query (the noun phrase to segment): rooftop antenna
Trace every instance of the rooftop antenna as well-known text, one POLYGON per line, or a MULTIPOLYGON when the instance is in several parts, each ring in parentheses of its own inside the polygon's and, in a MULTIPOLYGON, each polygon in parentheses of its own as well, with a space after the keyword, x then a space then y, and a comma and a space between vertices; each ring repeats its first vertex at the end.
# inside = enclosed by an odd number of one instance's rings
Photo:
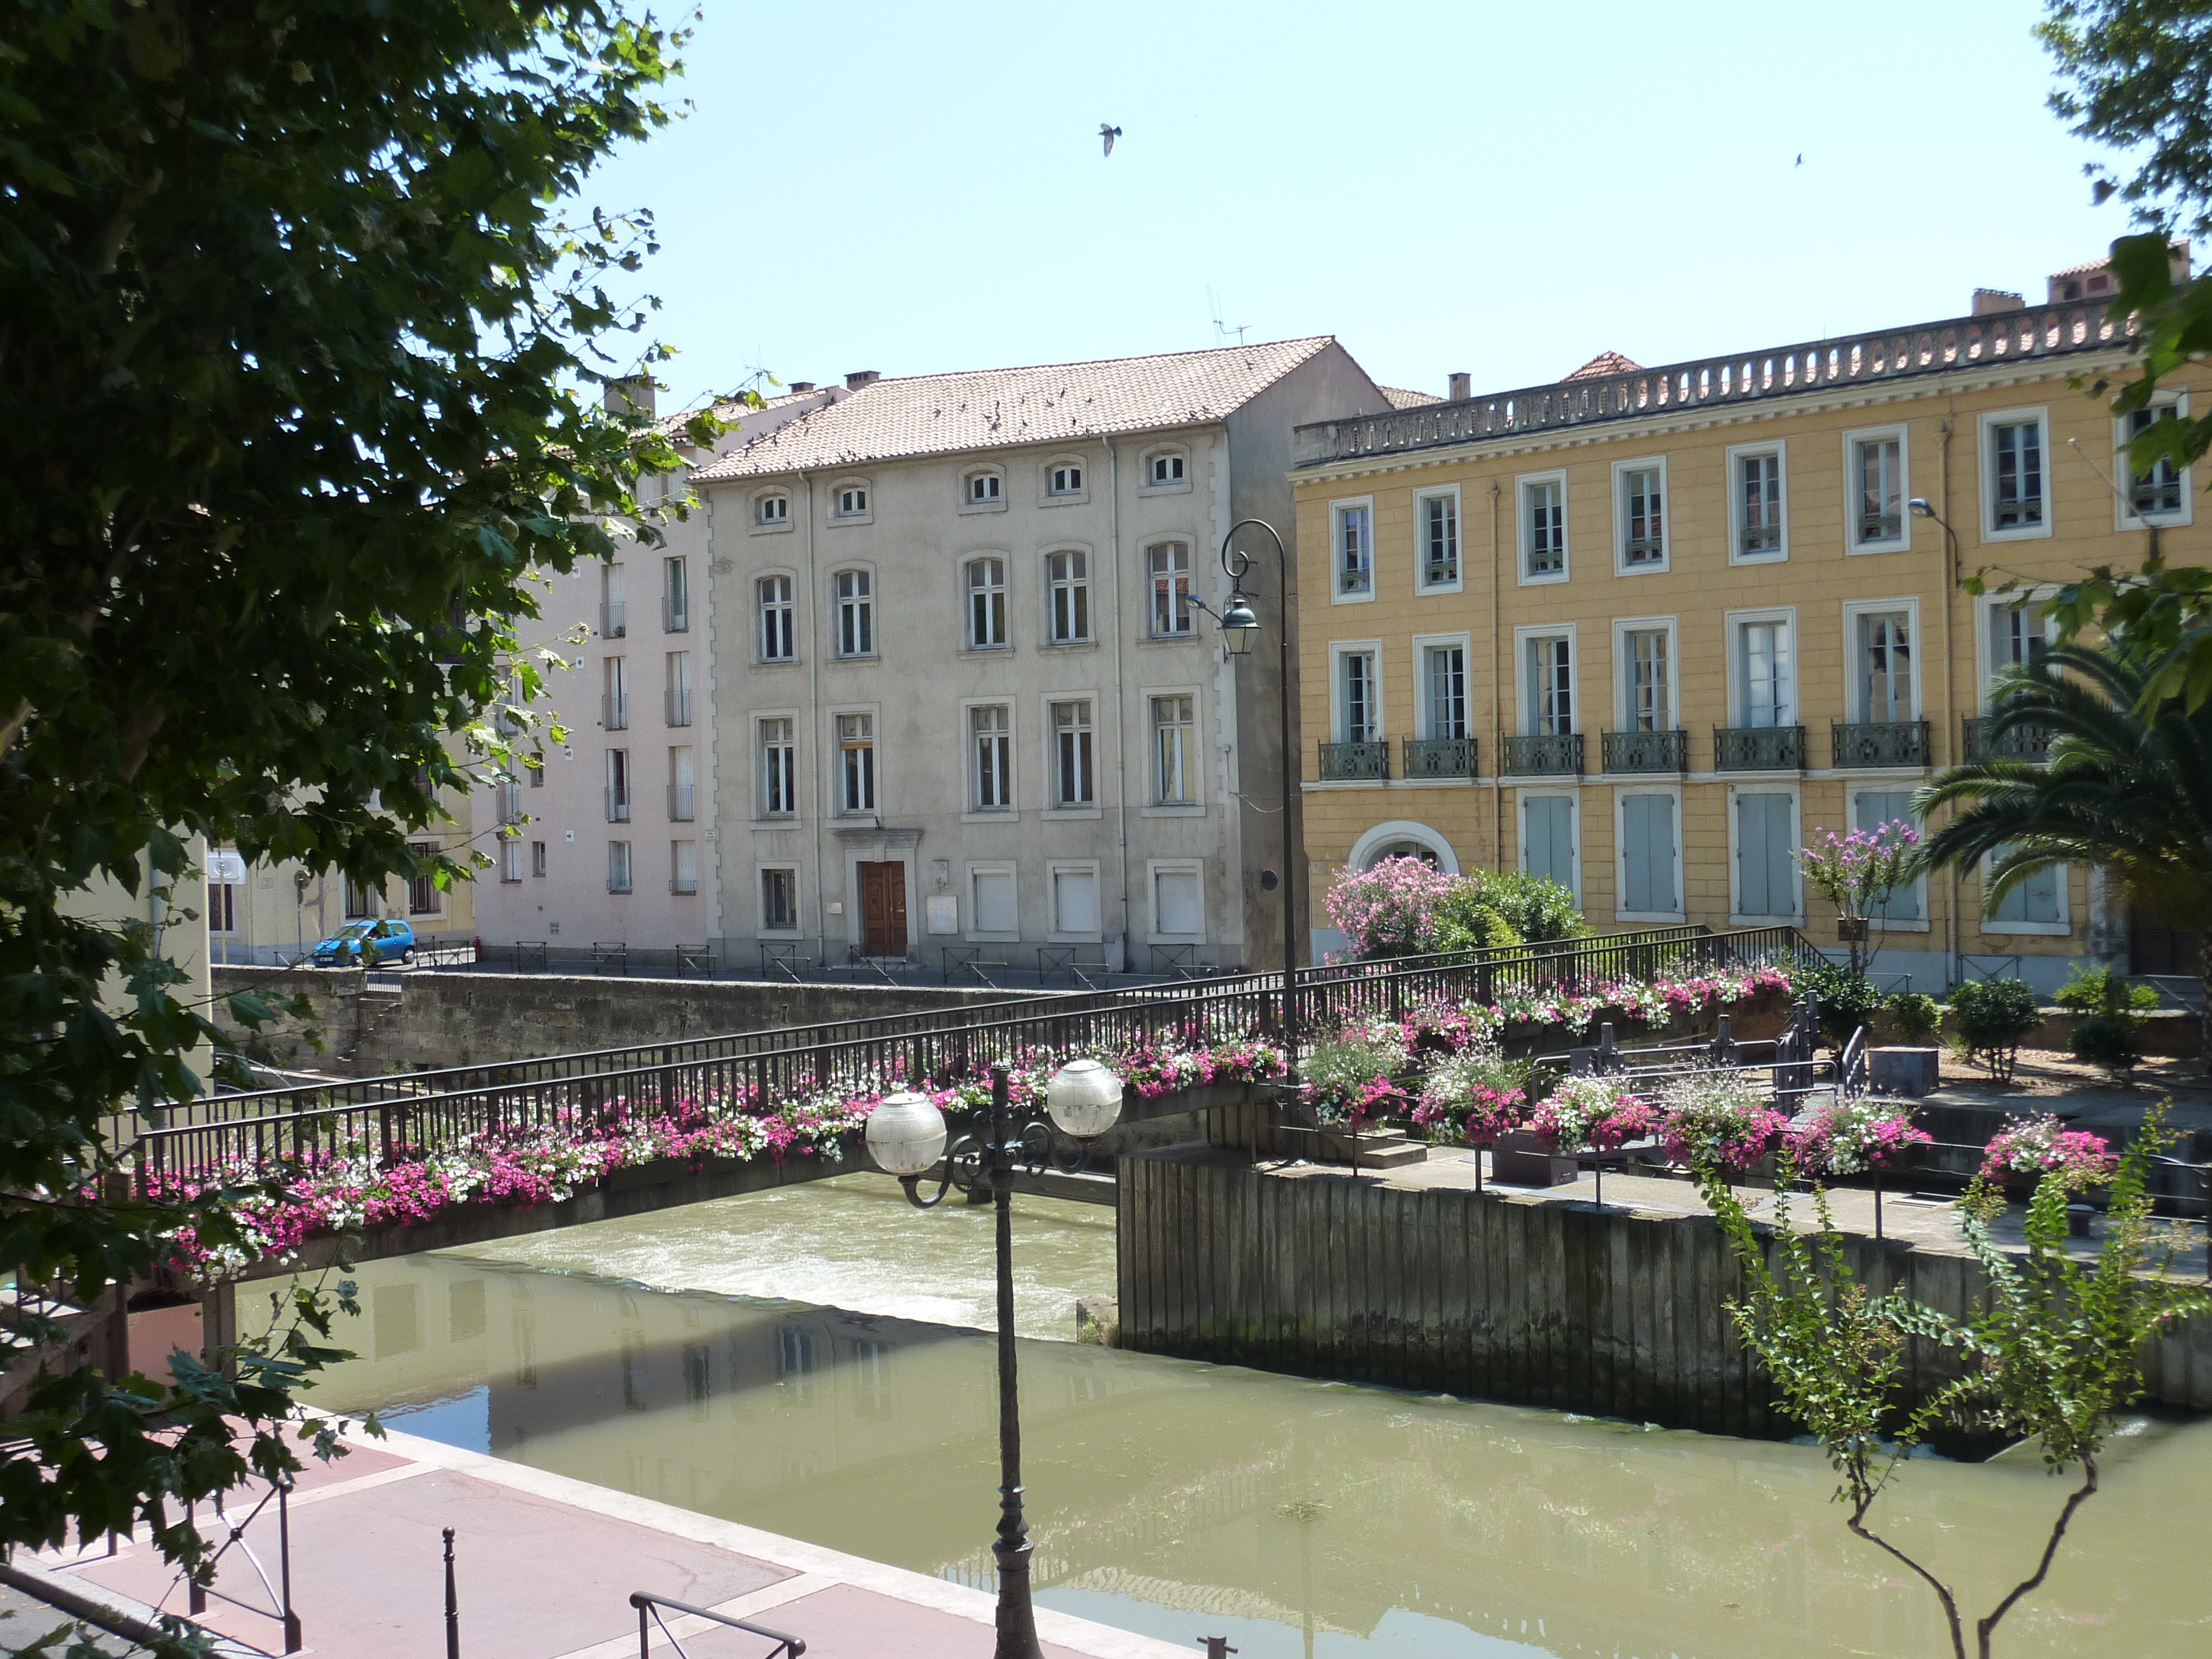
POLYGON ((1233 334, 1237 344, 1241 346, 1244 342, 1243 337, 1252 325, 1229 325, 1224 322, 1222 313, 1223 308, 1214 290, 1209 284, 1207 291, 1213 326, 1218 338, 1226 340, 1233 334))

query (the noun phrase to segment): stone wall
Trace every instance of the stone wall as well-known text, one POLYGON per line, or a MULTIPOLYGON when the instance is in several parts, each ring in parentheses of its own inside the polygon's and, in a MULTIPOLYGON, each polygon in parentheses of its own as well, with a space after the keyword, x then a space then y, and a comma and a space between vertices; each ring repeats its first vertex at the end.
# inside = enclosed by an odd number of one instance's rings
POLYGON ((252 1040, 217 1002, 217 1024, 232 1031, 245 1050, 280 1063, 357 1077, 710 1036, 721 1033, 896 1016, 943 1007, 1006 1001, 1006 992, 941 988, 797 985, 759 982, 409 970, 397 975, 398 992, 373 988, 363 971, 234 966, 213 970, 217 995, 250 989, 282 1000, 305 991, 314 1006, 324 1052, 313 1050, 300 1024, 287 1019, 252 1040))

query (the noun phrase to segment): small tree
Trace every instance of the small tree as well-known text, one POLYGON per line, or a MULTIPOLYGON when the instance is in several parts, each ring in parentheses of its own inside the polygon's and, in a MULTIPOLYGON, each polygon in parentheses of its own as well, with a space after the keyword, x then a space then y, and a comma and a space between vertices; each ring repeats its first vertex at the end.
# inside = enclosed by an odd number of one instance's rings
POLYGON ((1971 1061, 1978 1054, 1984 1060, 1995 1081, 2004 1083, 2012 1080, 2020 1042, 2039 1029, 2043 1017, 2033 990, 2018 978, 2007 977, 1962 981, 1947 995, 1954 1036, 1965 1058, 1971 1061))
POLYGON ((2041 1585, 2077 1511, 2099 1489, 2099 1457, 2115 1415, 2141 1396, 2140 1346, 2178 1319, 2212 1310, 2212 1291, 2168 1279, 2171 1249, 2155 1237, 2145 1176, 2164 1135, 2161 1107, 2152 1111, 2115 1175, 2102 1248, 2087 1266, 2069 1254, 2065 1182, 2055 1176, 2041 1181, 2027 1211, 2024 1255, 1998 1247, 1988 1223, 2002 1203, 1979 1181, 1960 1207, 1962 1231, 1990 1283, 1984 1310, 1959 1321, 1905 1296, 1875 1294, 1855 1276, 1821 1188, 1813 1193, 1817 1231, 1802 1233, 1790 1222, 1788 1178, 1777 1182, 1771 1243, 1750 1219, 1721 1170, 1701 1170, 1700 1186, 1744 1270, 1748 1295, 1729 1308, 1736 1328, 1778 1387, 1778 1406, 1819 1438, 1842 1480, 1835 1498, 1850 1507, 1845 1525, 1914 1573, 1940 1600, 1955 1659, 1970 1652, 1957 1592, 1936 1571, 1869 1525, 1875 1504, 1916 1445, 1939 1423, 1984 1437, 2035 1441, 2051 1474, 2080 1469, 2033 1569, 1974 1624, 1974 1654, 1988 1659, 1996 1630, 2012 1608, 2041 1585), (1915 1405, 1905 1396, 1902 1342, 1914 1336, 1959 1352, 1963 1373, 1915 1405))
POLYGON ((1870 830, 1855 830, 1841 837, 1829 830, 1817 831, 1813 842, 1796 854, 1806 876, 1837 908, 1842 939, 1849 950, 1850 970, 1863 975, 1871 962, 1869 918, 1884 907, 1891 892, 1912 880, 1919 856, 1919 835, 1903 820, 1890 820, 1870 830))

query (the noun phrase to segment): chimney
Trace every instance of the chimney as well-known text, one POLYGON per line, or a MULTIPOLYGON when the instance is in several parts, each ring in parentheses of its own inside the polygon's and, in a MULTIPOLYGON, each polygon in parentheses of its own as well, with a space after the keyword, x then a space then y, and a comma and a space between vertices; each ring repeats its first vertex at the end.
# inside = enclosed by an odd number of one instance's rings
POLYGON ((622 414, 632 410, 649 419, 655 415, 655 386, 651 375, 638 375, 608 381, 604 388, 604 406, 609 413, 622 414))
POLYGON ((792 393, 799 394, 811 392, 816 389, 816 383, 810 381, 793 381, 789 383, 788 389, 792 393))
POLYGON ((856 391, 878 381, 881 377, 879 371, 869 370, 848 373, 845 377, 847 390, 856 391))
POLYGON ((1977 317, 2023 309, 2026 304, 2023 294, 1977 288, 1972 293, 1970 314, 1977 317))
POLYGON ((1464 401, 1471 398, 1471 372, 1454 372, 1449 374, 1449 401, 1464 401))

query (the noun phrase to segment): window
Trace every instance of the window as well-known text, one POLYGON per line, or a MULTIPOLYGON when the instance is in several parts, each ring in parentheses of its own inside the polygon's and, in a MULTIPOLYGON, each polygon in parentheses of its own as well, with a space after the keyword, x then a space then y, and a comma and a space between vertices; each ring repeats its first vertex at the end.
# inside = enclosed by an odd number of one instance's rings
POLYGON ((535 840, 531 842, 531 873, 533 878, 543 878, 547 875, 548 857, 546 842, 542 840, 535 840))
POLYGON ((1092 704, 1088 699, 1054 702, 1051 706, 1054 750, 1055 804, 1060 806, 1087 805, 1094 802, 1092 704))
POLYGON ((1190 939, 1203 938, 1205 931, 1200 870, 1196 866, 1156 867, 1152 872, 1153 927, 1157 936, 1190 939))
POLYGON ((798 811, 795 764, 794 720, 788 717, 764 719, 759 721, 762 776, 762 810, 764 816, 777 817, 794 815, 798 811))
POLYGON ((629 725, 625 659, 610 656, 604 660, 602 721, 605 729, 611 731, 626 730, 629 725))
MULTIPOLYGON (((1917 828, 1910 790, 1863 790, 1855 793, 1852 802, 1853 830, 1869 834, 1888 823, 1899 822, 1917 828)), ((1925 915, 1921 901, 1922 881, 1917 879, 1906 888, 1885 890, 1871 896, 1869 906, 1869 918, 1881 923, 1921 922, 1925 915)))
POLYGON ((1778 448, 1730 452, 1731 500, 1734 539, 1732 559, 1735 562, 1756 562, 1787 556, 1784 490, 1784 451, 1778 448))
POLYGON ((688 559, 680 556, 664 559, 664 629, 669 632, 689 632, 689 601, 688 559))
POLYGON ((626 603, 623 567, 618 563, 611 563, 603 568, 600 632, 606 638, 621 638, 626 636, 626 603))
POLYGON ((364 919, 374 914, 369 890, 349 878, 344 880, 343 902, 346 919, 349 920, 364 919))
POLYGON ((1663 463, 1656 461, 1632 463, 1614 468, 1618 501, 1620 568, 1625 570, 1662 568, 1666 563, 1663 463))
POLYGON ((974 806, 976 811, 1003 811, 1013 807, 1011 769, 1012 754, 1011 712, 1006 706, 973 707, 969 713, 974 757, 974 806))
POLYGON ((966 501, 969 506, 998 505, 1002 500, 1002 481, 1000 476, 993 471, 971 474, 967 480, 966 501))
POLYGON ((1568 573, 1564 476, 1522 480, 1519 486, 1523 581, 1563 580, 1568 573))
POLYGON ((1015 869, 1009 866, 971 868, 970 875, 971 917, 973 934, 1018 937, 1019 930, 1015 869))
POLYGON ((692 723, 690 657, 688 652, 667 653, 665 663, 665 723, 671 727, 689 727, 692 723))
POLYGON ((1525 642, 1529 691, 1528 708, 1529 729, 1532 735, 1549 736, 1571 734, 1575 729, 1574 721, 1571 636, 1563 635, 1530 636, 1525 642))
POLYGON ((672 822, 692 822, 696 817, 696 775, 694 751, 690 746, 678 746, 669 750, 669 817, 672 822))
POLYGON ((866 570, 852 569, 837 572, 833 579, 836 599, 838 655, 847 658, 860 658, 875 654, 871 574, 866 570))
POLYGON ((789 497, 780 492, 763 495, 757 498, 756 522, 762 526, 782 526, 787 525, 789 517, 789 497))
POLYGON ((1191 590, 1190 551, 1188 544, 1177 541, 1156 544, 1146 550, 1151 587, 1151 631, 1156 638, 1191 634, 1194 629, 1194 617, 1188 604, 1191 590))
POLYGON ((545 769, 544 757, 540 756, 525 759, 524 765, 528 775, 530 787, 539 788, 544 786, 545 769))
POLYGON ((870 509, 870 493, 866 485, 853 484, 839 488, 835 498, 836 517, 856 518, 866 515, 870 509))
POLYGON ((1332 541, 1337 574, 1336 591, 1340 596, 1371 596, 1373 589, 1372 548, 1370 544, 1371 507, 1364 503, 1339 505, 1332 508, 1333 531, 1332 541))
POLYGON ((2029 666, 2040 660, 2047 645, 2042 606, 2032 600, 2012 604, 1991 604, 1988 608, 1990 681, 2007 668, 2029 666))
POLYGON ((501 881, 507 884, 520 884, 523 878, 523 845, 520 839, 501 839, 500 845, 501 881))
POLYGON ((783 932, 796 931, 798 927, 797 907, 797 871, 788 867, 771 867, 760 870, 760 927, 764 931, 783 932))
POLYGON ((1096 938, 1100 931, 1097 872, 1095 866, 1053 866, 1050 876, 1052 902, 1051 930, 1054 935, 1096 938))
POLYGON ((756 583, 760 618, 759 648, 763 662, 788 662, 794 659, 793 582, 789 575, 773 575, 762 578, 756 583))
POLYGON ((840 808, 846 812, 874 811, 877 799, 876 758, 872 714, 862 712, 837 714, 836 726, 840 752, 840 808))
MULTIPOLYGON (((2130 464, 2124 515, 2141 520, 2185 519, 2187 504, 2185 476, 2169 459, 2160 459, 2141 469, 2130 464)), ((2121 419, 2122 441, 2131 442, 2160 422, 2176 418, 2180 412, 2178 403, 2167 402, 2148 408, 2133 410, 2121 419)))
POLYGON ((1674 729, 1671 690, 1671 630, 1664 627, 1624 629, 1620 638, 1623 730, 1642 732, 1667 732, 1674 729))
POLYGON ((1673 793, 1630 793, 1620 796, 1621 878, 1620 911, 1629 915, 1671 915, 1680 910, 1677 865, 1676 802, 1673 793))
POLYGON ((1871 724, 1911 721, 1914 717, 1910 612, 1898 611, 1859 612, 1856 618, 1858 720, 1871 724))
POLYGON ((1348 743, 1371 742, 1376 738, 1379 719, 1375 653, 1365 651, 1349 651, 1340 653, 1340 690, 1339 739, 1348 743))
POLYGON ((2042 421, 2039 417, 2025 419, 1990 419, 1984 424, 1988 500, 1987 530, 1993 534, 2038 532, 2045 528, 2045 477, 2042 421))
POLYGON ((1735 795, 1737 886, 1735 909, 1739 915, 1759 917, 1794 917, 1797 915, 1795 799, 1787 793, 1742 793, 1735 795))
POLYGON ((607 889, 611 893, 629 893, 632 890, 631 844, 626 841, 612 841, 608 843, 608 862, 607 889))
POLYGON ((1079 642, 1091 639, 1086 554, 1071 550, 1049 555, 1047 561, 1050 606, 1050 637, 1054 643, 1079 642))
POLYGON ((606 770, 606 815, 608 822, 629 822, 632 810, 629 757, 626 750, 611 750, 607 752, 606 770))
POLYGON ((997 557, 972 559, 967 565, 969 646, 975 649, 1001 649, 1007 644, 1006 562, 997 557))
POLYGON ((210 881, 206 886, 208 927, 211 932, 228 933, 236 932, 235 886, 230 884, 210 881))
POLYGON ((1415 503, 1421 586, 1425 588, 1452 587, 1460 582, 1459 504, 1456 492, 1443 491, 1418 495, 1415 503))
POLYGON ((1465 645, 1430 645, 1424 651, 1426 737, 1434 739, 1464 739, 1468 734, 1465 645))
POLYGON ((1149 487, 1160 488, 1183 483, 1186 477, 1185 459, 1181 453, 1162 453, 1152 456, 1149 460, 1146 476, 1149 487))
POLYGON ((1908 540, 1905 514, 1905 473, 1902 430, 1852 435, 1847 439, 1851 492, 1850 546, 1856 550, 1879 550, 1905 547, 1908 540))
POLYGON ((1755 620, 1741 623, 1737 629, 1737 669, 1741 691, 1741 721, 1745 726, 1768 729, 1796 725, 1789 623, 1785 620, 1755 620))
POLYGON ((1189 694, 1170 694, 1150 698, 1154 751, 1154 801, 1164 805, 1188 804, 1194 800, 1194 779, 1191 769, 1195 758, 1193 748, 1194 697, 1189 694))
POLYGON ((435 879, 435 863, 441 849, 435 842, 410 843, 410 849, 421 866, 410 881, 410 915, 433 915, 439 914, 441 908, 441 893, 435 879))
POLYGON ((1569 795, 1522 793, 1520 799, 1522 826, 1522 868, 1529 875, 1557 883, 1572 893, 1578 893, 1575 839, 1576 799, 1569 795))
POLYGON ((688 839, 671 842, 671 867, 670 892, 678 896, 696 894, 698 889, 697 843, 688 839))
MULTIPOLYGON (((2050 863, 2030 872, 1998 902, 1986 910, 1985 921, 1999 927, 2062 929, 2065 925, 2065 866, 2050 863)), ((1994 862, 1984 865, 1985 890, 1994 862)))
POLYGON ((1066 496, 1081 494, 1084 489, 1084 471, 1081 465, 1074 464, 1061 464, 1049 468, 1048 477, 1048 494, 1056 496, 1066 496))

